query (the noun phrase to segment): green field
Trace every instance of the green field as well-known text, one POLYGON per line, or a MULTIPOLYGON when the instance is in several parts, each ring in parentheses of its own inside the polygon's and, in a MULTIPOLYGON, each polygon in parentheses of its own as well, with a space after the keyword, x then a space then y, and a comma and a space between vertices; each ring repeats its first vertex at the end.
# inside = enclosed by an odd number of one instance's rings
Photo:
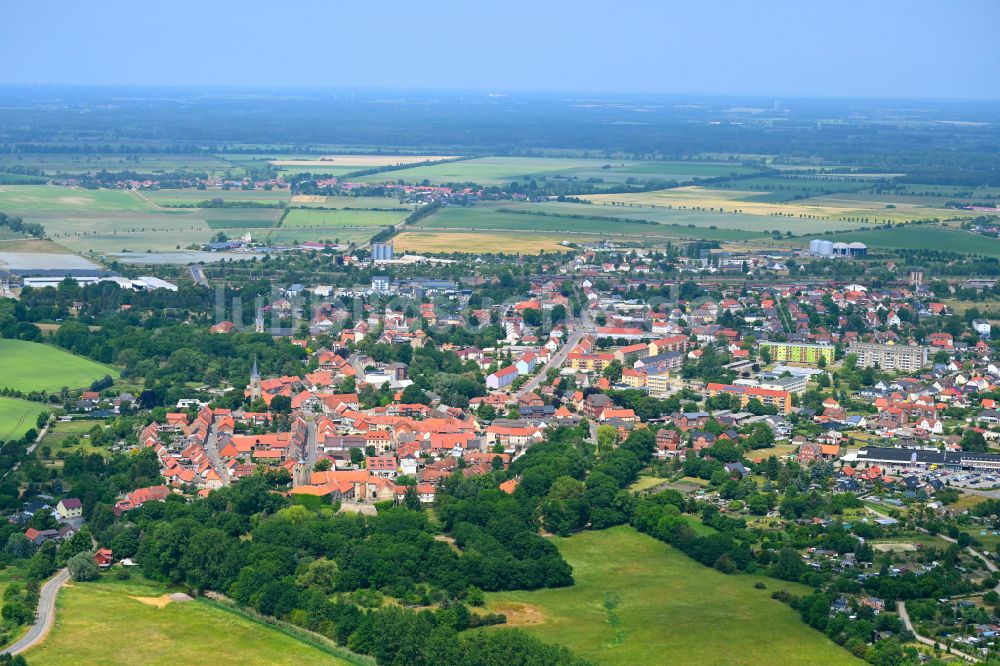
POLYGON ((63 213, 94 209, 110 211, 135 211, 149 209, 150 205, 131 192, 122 190, 94 190, 53 186, 13 185, 0 186, 0 210, 10 213, 27 216, 34 212, 50 212, 63 213))
POLYGON ((152 190, 143 191, 142 195, 161 206, 193 206, 203 201, 219 198, 227 202, 277 203, 288 200, 290 194, 288 189, 260 190, 249 190, 235 189, 225 190, 217 188, 209 189, 187 188, 183 189, 174 189, 152 190))
POLYGON ((75 666, 79 664, 133 665, 138 664, 212 664, 229 663, 300 666, 351 663, 269 627, 245 618, 201 600, 180 603, 172 602, 160 607, 136 599, 154 600, 167 592, 162 586, 144 582, 117 582, 105 578, 95 583, 74 583, 59 592, 55 625, 43 642, 25 654, 32 666, 75 666))
MULTIPOLYGON (((782 227, 780 219, 769 218, 769 225, 754 225, 755 217, 663 209, 622 207, 552 202, 540 203, 522 203, 504 202, 501 206, 463 207, 446 207, 418 222, 416 227, 430 229, 533 231, 547 231, 581 235, 574 242, 596 241, 603 237, 652 242, 686 238, 731 241, 761 238, 764 230, 750 231, 755 226, 765 226, 769 229, 782 227), (541 214, 526 214, 502 212, 500 208, 541 214), (636 220, 651 220, 659 224, 644 224, 636 220), (614 217, 612 221, 601 219, 586 219, 596 217, 614 217), (742 221, 748 229, 740 227, 742 221)), ((809 229, 808 221, 803 220, 801 226, 809 229)))
POLYGON ((665 544, 625 526, 598 532, 585 532, 567 539, 553 539, 573 568, 576 583, 572 588, 488 594, 489 609, 507 614, 511 625, 519 626, 547 642, 558 643, 599 664, 626 665, 652 663, 748 665, 786 663, 830 666, 862 663, 821 634, 805 625, 793 609, 769 597, 774 588, 806 593, 801 586, 753 575, 727 576, 694 561, 665 544), (618 601, 611 617, 605 605, 609 601, 618 601), (752 586, 762 580, 768 588, 760 591, 752 586))
MULTIPOLYGON (((285 228, 298 227, 316 227, 323 228, 352 227, 381 227, 390 226, 400 223, 410 214, 410 210, 372 210, 368 209, 350 210, 341 209, 333 210, 306 208, 289 210, 282 224, 285 228)), ((391 208, 391 204, 384 207, 391 208)))
POLYGON ((200 154, 159 154, 114 152, 82 154, 78 153, 21 153, 14 156, 0 156, 0 171, 5 166, 37 168, 50 175, 65 174, 74 175, 105 170, 112 171, 127 170, 152 173, 163 173, 181 170, 204 172, 211 177, 230 175, 234 177, 240 177, 245 174, 243 170, 215 156, 200 154))
POLYGON ((724 189, 749 190, 762 192, 741 199, 746 201, 781 202, 830 194, 855 192, 872 186, 871 182, 861 182, 849 180, 804 176, 790 177, 763 177, 737 180, 727 183, 720 183, 713 186, 724 189))
POLYGON ((754 169, 737 164, 689 162, 665 162, 604 159, 530 157, 485 157, 429 166, 422 166, 359 177, 361 182, 381 182, 402 179, 408 182, 419 182, 426 180, 433 184, 452 182, 472 182, 484 185, 504 184, 516 180, 536 179, 595 180, 612 185, 624 183, 630 178, 635 181, 662 180, 690 181, 694 179, 753 173, 754 169))
POLYGON ((30 429, 36 427, 36 419, 41 412, 46 410, 46 405, 42 403, 5 397, 0 397, 0 442, 20 438, 30 429))
POLYGON ((890 229, 880 229, 837 234, 825 238, 832 241, 857 242, 865 243, 871 252, 884 248, 891 249, 924 249, 948 251, 966 254, 976 254, 1000 258, 1000 240, 979 235, 953 227, 947 227, 923 225, 898 225, 890 229))
POLYGON ((27 392, 40 390, 47 391, 58 391, 64 386, 74 390, 88 387, 93 381, 106 375, 117 376, 119 372, 114 368, 71 353, 51 345, 8 339, 0 339, 0 386, 27 392))
POLYGON ((346 227, 338 228, 302 227, 295 228, 278 228, 269 230, 261 237, 270 243, 283 244, 291 244, 297 242, 338 242, 342 244, 366 244, 378 230, 377 228, 352 228, 346 227))

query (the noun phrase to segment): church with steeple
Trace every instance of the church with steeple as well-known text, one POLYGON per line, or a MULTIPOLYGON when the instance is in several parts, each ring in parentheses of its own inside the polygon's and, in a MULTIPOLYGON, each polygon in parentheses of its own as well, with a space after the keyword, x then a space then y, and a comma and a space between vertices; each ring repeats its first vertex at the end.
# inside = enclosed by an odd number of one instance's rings
POLYGON ((255 357, 250 376, 250 397, 252 401, 262 397, 261 379, 256 359, 255 357))

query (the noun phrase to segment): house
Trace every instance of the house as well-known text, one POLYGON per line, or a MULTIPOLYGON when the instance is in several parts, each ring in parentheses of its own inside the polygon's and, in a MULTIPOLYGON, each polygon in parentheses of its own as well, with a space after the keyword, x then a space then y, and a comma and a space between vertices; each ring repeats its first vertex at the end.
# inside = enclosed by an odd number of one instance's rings
POLYGON ((94 560, 98 567, 105 568, 109 567, 114 563, 113 552, 110 548, 99 548, 94 555, 94 560))
POLYGON ((55 509, 57 519, 62 520, 68 520, 82 517, 82 502, 77 498, 68 498, 60 500, 55 509))

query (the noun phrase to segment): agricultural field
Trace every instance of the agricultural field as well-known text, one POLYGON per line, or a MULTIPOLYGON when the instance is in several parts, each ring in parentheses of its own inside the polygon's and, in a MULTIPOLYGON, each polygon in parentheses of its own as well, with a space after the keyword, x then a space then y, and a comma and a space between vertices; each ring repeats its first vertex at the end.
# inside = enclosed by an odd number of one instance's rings
POLYGON ((228 661, 237 653, 242 664, 302 666, 329 664, 339 665, 352 663, 270 627, 248 619, 200 599, 186 602, 171 601, 164 587, 143 580, 113 581, 106 576, 97 582, 68 584, 58 594, 55 626, 41 644, 26 653, 26 658, 35 666, 65 666, 89 663, 113 665, 150 664, 190 664, 228 661), (141 637, 126 638, 134 628, 141 628, 141 637))
POLYGON ((312 171, 316 169, 335 168, 348 168, 355 171, 380 167, 408 165, 432 161, 452 160, 459 156, 419 155, 344 154, 305 158, 287 158, 271 160, 271 164, 286 170, 293 169, 299 171, 312 171))
POLYGON ((8 339, 0 339, 0 386, 25 392, 38 391, 59 391, 63 386, 73 389, 85 389, 94 381, 107 375, 118 376, 118 371, 114 368, 68 352, 54 346, 40 343, 8 339))
POLYGON ((289 210, 282 223, 284 228, 303 227, 333 228, 346 227, 383 227, 396 225, 406 219, 410 213, 409 209, 395 210, 380 210, 364 209, 350 210, 340 209, 334 210, 306 208, 289 210))
POLYGON ((426 180, 433 184, 449 182, 472 182, 483 185, 497 185, 530 178, 541 179, 570 179, 583 181, 597 179, 610 185, 619 185, 631 179, 635 181, 662 180, 689 181, 698 178, 720 177, 753 173, 753 169, 739 164, 686 162, 665 162, 575 158, 485 157, 437 165, 422 166, 357 178, 363 182, 380 182, 402 179, 408 182, 421 182, 426 180))
POLYGON ((378 228, 352 228, 348 227, 336 228, 306 227, 283 227, 264 231, 260 238, 268 242, 278 244, 289 244, 305 242, 329 242, 341 244, 351 244, 362 245, 368 243, 372 236, 378 232, 378 228))
POLYGON ((34 213, 70 213, 93 209, 105 211, 136 211, 148 209, 150 205, 130 191, 117 190, 69 188, 55 186, 5 185, 0 187, 0 209, 9 214, 21 215, 27 219, 34 213))
POLYGON ((664 543, 624 526, 597 532, 585 532, 572 537, 552 539, 573 569, 575 583, 571 588, 487 594, 489 610, 507 614, 510 626, 518 626, 542 639, 566 646, 580 656, 599 664, 624 665, 647 663, 652 653, 660 663, 737 664, 743 665, 788 663, 830 666, 863 663, 803 622, 793 609, 769 597, 775 588, 804 593, 802 586, 756 575, 725 575, 697 563, 664 543), (755 582, 764 582, 766 590, 754 589, 755 582))
POLYGON ((481 253, 536 254, 541 251, 556 252, 568 250, 561 243, 565 236, 554 234, 514 232, 446 232, 408 230, 393 238, 396 252, 427 253, 447 253, 458 252, 481 253))
POLYGON ((370 208, 374 209, 395 208, 407 208, 411 210, 416 206, 409 203, 399 203, 397 197, 358 196, 339 196, 305 195, 293 195, 289 202, 290 206, 298 207, 347 208, 370 208))
POLYGON ((161 173, 180 171, 193 171, 206 173, 212 177, 222 176, 228 173, 235 176, 243 176, 242 169, 234 169, 232 165, 216 156, 201 154, 152 154, 138 153, 132 154, 115 152, 86 154, 72 153, 22 153, 15 156, 0 157, 0 172, 6 166, 36 168, 51 176, 59 174, 76 175, 104 170, 113 171, 129 170, 138 172, 161 173))
POLYGON ((894 249, 932 249, 967 254, 974 254, 1000 258, 1000 240, 971 233, 956 227, 921 225, 904 225, 886 229, 864 230, 855 231, 848 234, 835 234, 825 238, 832 241, 861 242, 867 244, 870 251, 881 248, 894 249))
MULTIPOLYGON (((830 221, 880 223, 891 222, 907 222, 919 219, 955 217, 963 215, 962 211, 934 209, 915 206, 891 208, 874 196, 865 202, 830 198, 803 199, 786 203, 761 200, 771 193, 766 190, 730 189, 692 186, 638 193, 589 195, 581 197, 596 204, 608 204, 627 207, 632 206, 667 207, 674 209, 734 213, 747 217, 775 218, 761 221, 761 225, 773 227, 775 223, 794 225, 811 220, 821 222, 828 228, 830 221)), ((745 181, 737 181, 740 187, 746 187, 745 181)))
POLYGON ((227 190, 215 188, 211 189, 186 188, 178 189, 144 190, 139 194, 159 206, 195 206, 200 202, 217 198, 229 202, 249 202, 253 204, 276 204, 289 200, 290 194, 289 189, 257 190, 251 190, 233 189, 227 190))
POLYGON ((0 442, 8 440, 19 439, 30 429, 36 427, 36 420, 39 414, 46 410, 46 405, 42 403, 5 397, 0 397, 0 442))

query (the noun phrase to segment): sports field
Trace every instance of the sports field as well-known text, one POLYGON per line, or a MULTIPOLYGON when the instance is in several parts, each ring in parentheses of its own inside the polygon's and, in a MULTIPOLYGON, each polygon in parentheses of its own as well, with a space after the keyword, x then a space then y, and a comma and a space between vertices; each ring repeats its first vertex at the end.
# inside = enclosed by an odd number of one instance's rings
POLYGON ((328 664, 341 665, 351 663, 274 629, 200 600, 178 602, 165 599, 166 588, 147 582, 119 582, 105 578, 98 582, 68 584, 58 595, 55 626, 41 644, 25 654, 32 666, 75 666, 79 664, 100 664, 130 666, 136 664, 198 664, 229 663, 238 655, 241 664, 302 666, 328 664))
POLYGON ((806 594, 807 588, 765 577, 749 575, 725 575, 699 564, 665 544, 625 526, 597 532, 585 532, 566 539, 552 539, 573 568, 575 583, 571 588, 488 594, 488 609, 507 614, 510 625, 518 626, 546 641, 563 645, 598 664, 627 665, 649 663, 653 654, 657 663, 766 665, 780 663, 829 666, 863 663, 803 622, 793 609, 769 597, 776 588, 806 594), (752 586, 760 580, 768 589, 758 590, 752 586))
MULTIPOLYGON (((290 209, 282 223, 282 227, 319 227, 324 228, 347 227, 382 227, 395 225, 403 221, 410 213, 409 209, 399 210, 346 210, 342 209, 332 210, 307 208, 297 209, 290 209)), ((391 204, 383 207, 391 208, 391 204)))
POLYGON ((46 405, 42 403, 5 397, 0 397, 0 443, 6 440, 19 439, 28 430, 36 427, 36 419, 41 412, 46 410, 46 405))
POLYGON ((87 388, 95 380, 110 374, 113 378, 118 376, 118 371, 114 368, 71 353, 51 345, 10 339, 0 339, 0 386, 27 392, 34 391, 59 391, 63 386, 73 389, 87 388))

